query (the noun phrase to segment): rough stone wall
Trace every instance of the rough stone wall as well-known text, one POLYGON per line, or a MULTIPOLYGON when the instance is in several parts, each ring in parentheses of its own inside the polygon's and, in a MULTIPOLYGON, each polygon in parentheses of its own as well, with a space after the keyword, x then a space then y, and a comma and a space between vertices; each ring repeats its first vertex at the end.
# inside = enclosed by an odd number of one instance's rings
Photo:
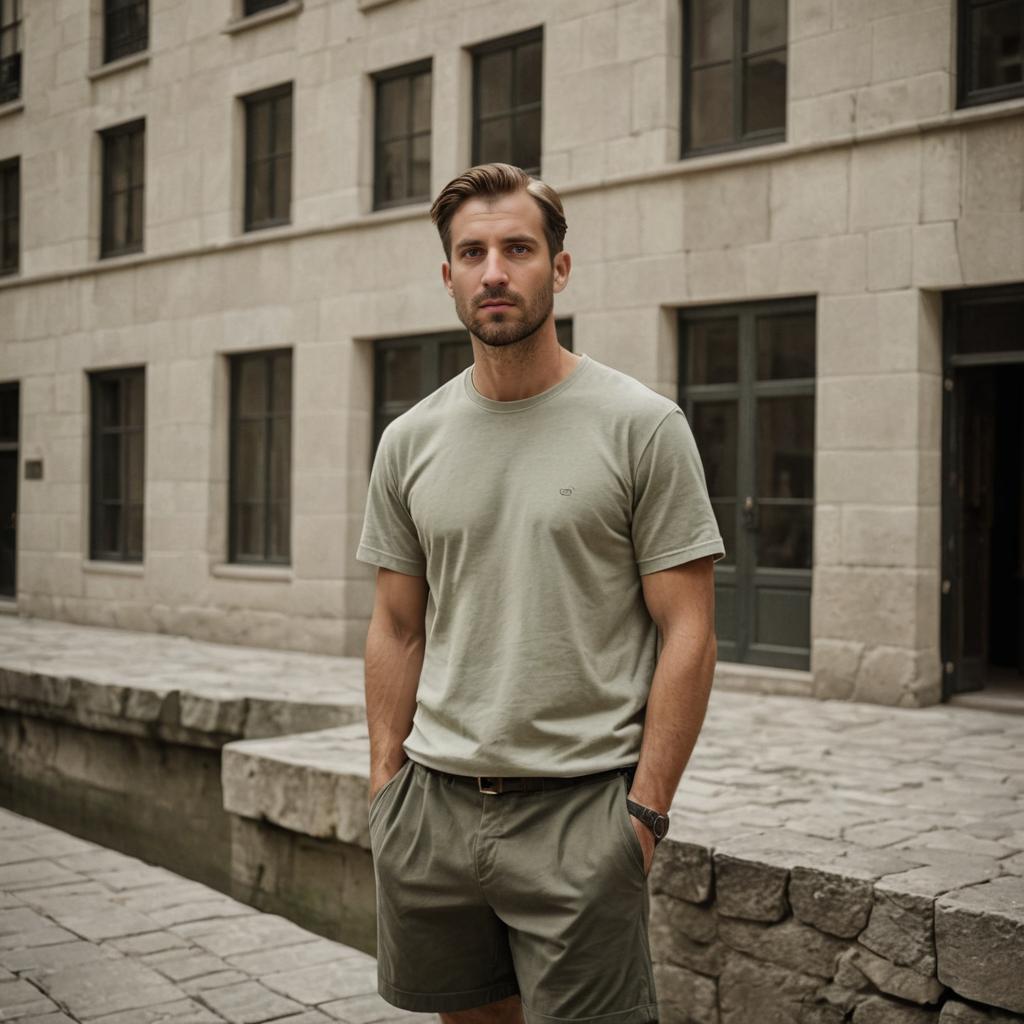
MULTIPOLYGON (((909 706, 938 701, 941 354, 941 290, 1024 280, 1024 101, 955 112, 953 0, 791 0, 787 142, 690 160, 679 160, 680 26, 676 0, 348 3, 308 0, 264 25, 226 33, 230 4, 153 0, 150 56, 116 73, 95 77, 97 25, 83 4, 36 0, 25 8, 25 109, 0 118, 0 157, 22 155, 22 275, 0 284, 0 366, 22 385, 22 457, 44 459, 44 479, 20 483, 18 608, 30 614, 250 644, 360 655, 372 602, 373 569, 353 561, 365 501, 372 423, 372 339, 458 327, 439 279, 440 249, 423 204, 372 214, 372 72, 433 55, 432 189, 436 190, 468 162, 471 45, 542 23, 545 33, 543 175, 564 192, 575 270, 557 309, 574 320, 575 347, 675 398, 678 345, 673 310, 684 305, 812 295, 817 299, 818 360, 811 672, 798 684, 801 692, 909 706), (294 353, 292 564, 286 571, 226 567, 227 358, 231 352, 290 345, 294 353), (86 370, 143 363, 147 374, 145 561, 140 567, 88 563, 88 427, 86 370), (288 79, 295 83, 293 224, 244 236, 241 230, 241 116, 238 95, 288 79), (145 254, 98 262, 99 129, 140 116, 147 124, 145 254)), ((795 693, 792 678, 767 683, 795 693)))
POLYGON ((952 883, 958 866, 918 868, 914 880, 874 881, 885 870, 883 850, 873 868, 786 866, 795 859, 766 841, 760 852, 751 847, 741 855, 685 844, 670 847, 653 872, 650 929, 662 1022, 666 1024, 938 1024, 1001 1024, 1024 1019, 1024 880, 1009 876, 941 895, 952 883))

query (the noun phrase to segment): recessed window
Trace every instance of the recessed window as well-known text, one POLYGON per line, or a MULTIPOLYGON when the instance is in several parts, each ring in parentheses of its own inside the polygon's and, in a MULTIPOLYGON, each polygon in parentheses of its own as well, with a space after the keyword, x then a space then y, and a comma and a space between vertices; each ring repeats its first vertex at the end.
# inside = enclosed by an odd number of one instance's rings
POLYGON ((90 558, 100 560, 140 561, 143 554, 145 403, 144 367, 90 373, 91 409, 91 481, 90 558))
POLYGON ((246 231, 290 223, 291 217, 292 105, 293 86, 289 83, 243 97, 245 116, 245 199, 244 226, 246 231))
POLYGON ((0 0, 0 103, 12 102, 21 96, 22 61, 22 0, 0 0))
POLYGON ((543 39, 541 29, 493 41, 473 49, 473 163, 502 162, 513 164, 532 174, 540 174, 541 152, 542 74, 543 39))
POLYGON ((20 159, 16 157, 0 164, 0 275, 16 274, 19 268, 20 248, 20 159))
POLYGON ((965 106, 993 102, 1024 95, 1024 0, 962 0, 959 4, 959 72, 958 76, 959 106, 965 106))
POLYGON ((430 196, 431 100, 431 61, 426 61, 375 75, 375 164, 374 207, 379 208, 428 200, 430 196))
POLYGON ((104 17, 104 63, 110 62, 148 49, 148 0, 105 0, 104 17))
POLYGON ((787 53, 787 0, 684 0, 683 152, 683 156, 785 140, 787 53))
POLYGON ((274 7, 280 6, 289 0, 244 0, 243 7, 243 16, 249 16, 274 7))
POLYGON ((102 131, 102 195, 101 258, 143 251, 143 242, 145 121, 139 120, 102 131))
POLYGON ((233 562, 288 564, 290 557, 290 500, 292 389, 292 355, 290 349, 234 355, 231 362, 229 561, 233 562))

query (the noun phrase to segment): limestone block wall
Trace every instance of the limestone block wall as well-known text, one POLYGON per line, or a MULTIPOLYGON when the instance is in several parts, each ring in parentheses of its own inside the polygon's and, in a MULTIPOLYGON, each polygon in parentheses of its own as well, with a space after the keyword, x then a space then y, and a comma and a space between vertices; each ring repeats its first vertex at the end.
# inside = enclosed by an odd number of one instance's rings
POLYGON ((373 339, 451 329, 459 326, 439 280, 440 248, 423 203, 372 213, 372 72, 429 56, 434 60, 431 187, 436 191, 470 159, 471 46, 491 38, 544 25, 543 175, 564 193, 575 271, 555 310, 574 319, 574 346, 677 398, 679 307, 811 295, 817 308, 815 508, 811 672, 758 676, 760 687, 914 706, 938 701, 942 291, 1024 280, 1024 100, 955 110, 954 0, 790 0, 786 142, 691 159, 679 159, 681 27, 677 0, 604 0, 362 3, 303 0, 262 23, 239 29, 233 2, 153 0, 149 54, 113 71, 97 68, 96 22, 85 5, 36 0, 25 8, 25 109, 0 117, 0 158, 22 155, 22 272, 0 282, 0 379, 21 381, 21 457, 44 460, 43 480, 22 480, 19 500, 18 609, 29 614, 256 644, 360 656, 371 606, 373 571, 354 561, 371 455, 373 339), (231 353, 281 345, 293 349, 292 565, 271 571, 226 565, 228 359, 231 353), (88 370, 144 363, 147 375, 145 558, 141 567, 88 562, 88 370), (241 94, 284 81, 296 83, 292 225, 243 234, 241 94), (146 117, 145 253, 98 261, 99 129, 141 116, 146 117))

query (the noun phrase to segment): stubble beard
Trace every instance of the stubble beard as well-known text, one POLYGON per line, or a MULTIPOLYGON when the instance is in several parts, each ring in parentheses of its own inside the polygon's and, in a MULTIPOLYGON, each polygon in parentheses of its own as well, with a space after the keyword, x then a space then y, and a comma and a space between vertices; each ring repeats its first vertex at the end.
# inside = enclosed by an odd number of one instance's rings
POLYGON ((507 299, 522 310, 522 317, 516 317, 514 313, 486 313, 471 300, 456 300, 456 311, 460 320, 473 336, 490 348, 502 348, 522 342, 533 337, 553 310, 553 284, 549 280, 535 295, 532 301, 524 306, 513 293, 484 294, 479 301, 495 301, 499 299, 507 299))

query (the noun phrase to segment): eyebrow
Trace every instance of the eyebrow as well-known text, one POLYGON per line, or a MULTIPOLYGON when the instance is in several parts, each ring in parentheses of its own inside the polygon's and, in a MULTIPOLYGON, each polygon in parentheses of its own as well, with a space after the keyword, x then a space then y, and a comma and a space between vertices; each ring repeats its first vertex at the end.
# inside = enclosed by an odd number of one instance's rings
MULTIPOLYGON (((538 240, 530 235, 514 235, 512 236, 507 236, 501 239, 502 243, 506 244, 515 243, 527 243, 535 245, 538 244, 538 240)), ((461 251, 462 249, 474 246, 483 247, 484 241, 477 239, 464 239, 457 242, 456 249, 461 251)))

